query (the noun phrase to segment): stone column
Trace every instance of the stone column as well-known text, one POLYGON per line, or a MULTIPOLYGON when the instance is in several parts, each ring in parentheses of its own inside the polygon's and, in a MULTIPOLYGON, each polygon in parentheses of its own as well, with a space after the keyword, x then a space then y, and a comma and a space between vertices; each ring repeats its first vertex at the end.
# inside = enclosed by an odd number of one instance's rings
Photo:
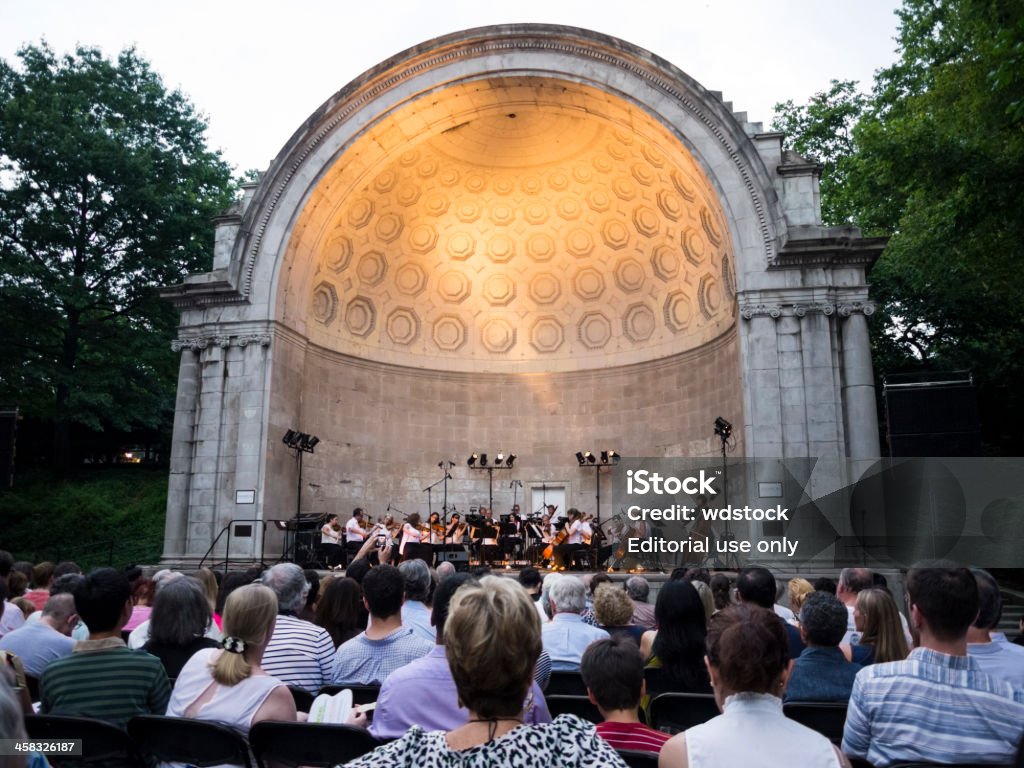
POLYGON ((200 384, 199 352, 206 345, 196 340, 173 341, 172 348, 181 352, 175 409, 165 528, 164 558, 178 558, 185 554, 188 525, 194 450, 196 413, 200 384))
POLYGON ((842 319, 843 398, 847 432, 848 456, 852 459, 868 459, 878 457, 880 452, 875 392, 871 359, 867 317, 875 311, 871 303, 858 303, 839 305, 839 314, 842 319))

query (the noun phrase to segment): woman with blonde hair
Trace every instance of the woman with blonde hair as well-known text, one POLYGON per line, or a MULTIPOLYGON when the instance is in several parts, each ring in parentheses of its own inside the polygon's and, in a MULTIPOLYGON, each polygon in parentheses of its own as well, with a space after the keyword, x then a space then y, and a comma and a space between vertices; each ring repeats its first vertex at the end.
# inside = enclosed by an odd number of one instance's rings
POLYGON ((260 666, 266 646, 274 630, 279 603, 274 592, 266 586, 251 584, 239 588, 231 593, 224 606, 223 625, 224 635, 220 649, 204 649, 195 653, 182 669, 175 684, 166 715, 212 721, 227 725, 246 735, 253 724, 263 720, 296 721, 297 715, 292 694, 284 683, 266 674, 260 666))
POLYGON ((477 583, 469 582, 459 587, 452 599, 444 629, 445 651, 460 703, 469 710, 468 722, 452 730, 427 732, 415 725, 400 738, 346 764, 351 768, 375 768, 388 765, 458 765, 464 768, 480 768, 498 765, 554 765, 567 767, 622 768, 626 765, 614 749, 597 735, 594 726, 573 715, 561 715, 550 724, 523 725, 523 704, 531 687, 534 667, 542 648, 539 616, 527 592, 514 580, 490 576, 477 583))
POLYGON ((863 665, 905 660, 909 652, 896 604, 893 598, 886 590, 874 588, 863 590, 858 593, 854 614, 855 627, 860 636, 857 643, 850 645, 843 644, 841 648, 848 659, 863 665))
POLYGON ((789 605, 797 621, 804 601, 808 595, 815 591, 813 585, 807 580, 799 577, 791 579, 788 583, 788 595, 789 605))

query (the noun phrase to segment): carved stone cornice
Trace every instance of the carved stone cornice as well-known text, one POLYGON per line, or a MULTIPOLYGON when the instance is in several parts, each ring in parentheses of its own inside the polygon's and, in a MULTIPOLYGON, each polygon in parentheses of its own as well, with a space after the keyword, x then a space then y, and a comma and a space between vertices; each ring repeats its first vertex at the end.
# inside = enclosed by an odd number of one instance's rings
POLYGON ((225 349, 231 346, 236 346, 242 348, 252 344, 257 344, 263 347, 268 347, 271 343, 272 338, 271 334, 254 333, 234 336, 215 334, 187 337, 171 341, 171 349, 176 352, 184 350, 199 352, 212 345, 225 349))
POLYGON ((739 312, 742 318, 749 321, 756 317, 769 317, 773 319, 792 316, 802 318, 810 314, 820 314, 827 317, 837 314, 844 318, 859 313, 869 316, 875 312, 876 306, 873 302, 854 301, 835 303, 830 302, 760 303, 748 303, 740 305, 739 312))
POLYGON ((845 318, 858 313, 862 314, 866 316, 871 316, 876 310, 876 305, 872 302, 865 302, 857 301, 849 303, 841 303, 837 306, 839 315, 845 318))
POLYGON ((866 238, 861 236, 859 229, 852 227, 793 227, 787 242, 769 265, 770 269, 862 267, 869 270, 888 243, 888 238, 866 238))

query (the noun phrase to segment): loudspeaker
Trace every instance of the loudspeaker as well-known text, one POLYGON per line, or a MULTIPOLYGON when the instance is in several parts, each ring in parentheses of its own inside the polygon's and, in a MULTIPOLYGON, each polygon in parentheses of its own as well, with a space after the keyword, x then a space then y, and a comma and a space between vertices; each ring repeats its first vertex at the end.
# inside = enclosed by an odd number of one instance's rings
POLYGON ((890 454, 895 457, 955 457, 978 456, 981 452, 981 439, 976 392, 972 380, 951 378, 947 380, 885 385, 884 392, 890 454))
POLYGON ((444 561, 451 562, 455 567, 457 571, 469 571, 469 557, 468 552, 463 549, 444 551, 437 552, 437 565, 444 561))

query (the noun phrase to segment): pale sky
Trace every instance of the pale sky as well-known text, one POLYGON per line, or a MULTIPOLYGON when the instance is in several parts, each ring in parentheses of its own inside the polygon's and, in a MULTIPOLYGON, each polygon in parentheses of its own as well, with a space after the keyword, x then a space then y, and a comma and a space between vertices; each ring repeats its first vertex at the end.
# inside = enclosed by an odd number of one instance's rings
POLYGON ((170 87, 180 88, 207 118, 209 143, 238 169, 265 168, 299 126, 323 102, 364 71, 410 46, 462 29, 501 23, 540 22, 582 27, 624 39, 670 61, 710 90, 722 91, 737 111, 746 110, 751 120, 770 124, 774 104, 789 99, 802 103, 834 79, 855 79, 867 90, 875 71, 895 61, 896 0, 616 0, 520 0, 505 3, 483 0, 303 1, 163 0, 0 0, 0 57, 11 62, 20 45, 45 38, 59 54, 71 50, 78 43, 100 47, 109 57, 134 44, 170 87))

